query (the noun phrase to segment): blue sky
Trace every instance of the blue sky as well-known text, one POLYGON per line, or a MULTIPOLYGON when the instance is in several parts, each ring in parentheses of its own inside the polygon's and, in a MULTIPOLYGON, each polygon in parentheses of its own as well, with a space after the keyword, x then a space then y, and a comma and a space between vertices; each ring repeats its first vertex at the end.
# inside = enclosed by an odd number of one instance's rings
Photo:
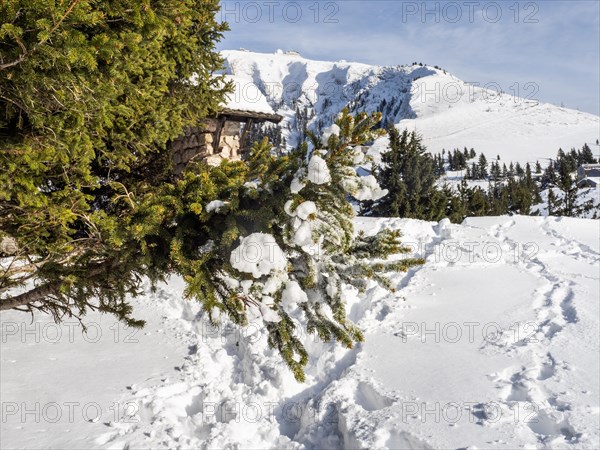
POLYGON ((440 66, 463 80, 482 84, 493 83, 506 92, 596 114, 600 113, 600 0, 488 1, 402 1, 398 0, 288 1, 269 0, 245 1, 221 0, 220 19, 228 21, 231 29, 219 45, 218 49, 237 49, 241 47, 258 52, 272 52, 278 49, 299 51, 305 58, 337 61, 342 59, 380 65, 394 65, 420 62, 440 66))

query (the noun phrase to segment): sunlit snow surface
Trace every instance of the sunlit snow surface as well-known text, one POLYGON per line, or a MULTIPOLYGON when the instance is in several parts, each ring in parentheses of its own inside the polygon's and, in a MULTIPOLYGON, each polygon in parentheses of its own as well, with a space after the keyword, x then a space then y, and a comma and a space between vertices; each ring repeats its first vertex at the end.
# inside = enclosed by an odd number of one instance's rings
POLYGON ((96 324, 85 340, 73 322, 57 329, 43 316, 31 323, 28 315, 13 311, 2 313, 1 376, 2 418, 0 444, 2 448, 355 448, 599 448, 599 438, 599 222, 584 219, 517 217, 471 218, 461 225, 394 219, 357 219, 357 228, 373 233, 386 227, 402 229, 405 241, 428 262, 421 267, 393 277, 399 291, 391 296, 373 285, 362 295, 348 290, 348 314, 365 332, 366 342, 349 350, 303 336, 311 357, 305 384, 296 383, 276 352, 268 349, 264 329, 256 322, 242 330, 225 324, 217 330, 209 326, 196 304, 182 298, 183 283, 177 277, 134 302, 138 316, 149 320, 146 329, 133 334, 107 317, 90 314, 84 321, 96 324))

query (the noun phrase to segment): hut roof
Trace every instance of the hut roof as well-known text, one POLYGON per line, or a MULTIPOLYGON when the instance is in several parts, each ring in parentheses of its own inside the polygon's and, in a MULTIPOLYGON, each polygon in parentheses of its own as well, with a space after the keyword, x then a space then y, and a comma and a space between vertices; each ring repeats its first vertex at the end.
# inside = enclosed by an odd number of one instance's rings
POLYGON ((219 116, 224 116, 242 121, 249 119, 253 119, 263 121, 269 121, 277 123, 282 120, 282 116, 276 114, 268 102, 267 99, 260 89, 252 80, 233 76, 227 75, 226 80, 232 82, 234 86, 234 91, 228 95, 219 116))

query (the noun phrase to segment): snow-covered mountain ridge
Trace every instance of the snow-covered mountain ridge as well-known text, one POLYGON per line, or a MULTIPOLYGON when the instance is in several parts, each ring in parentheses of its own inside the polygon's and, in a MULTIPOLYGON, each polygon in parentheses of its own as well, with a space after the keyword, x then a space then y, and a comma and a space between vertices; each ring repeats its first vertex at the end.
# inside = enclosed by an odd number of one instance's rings
MULTIPOLYGON (((595 144, 600 134, 600 118, 595 115, 536 101, 543 88, 533 82, 502 87, 495 83, 480 88, 474 83, 467 83, 439 68, 418 65, 400 66, 377 66, 358 63, 315 61, 306 59, 296 54, 265 54, 242 51, 222 51, 226 64, 226 73, 234 75, 239 82, 252 81, 266 97, 275 111, 284 116, 282 126, 288 143, 295 146, 304 126, 318 130, 328 126, 341 110, 347 106, 353 111, 383 112, 383 123, 393 122, 400 128, 414 129, 423 135, 425 144, 432 153, 447 149, 468 147, 492 156, 500 155, 503 161, 542 162, 554 157, 559 147, 567 150, 588 143, 597 155, 598 148, 595 144), (503 92, 502 88, 507 91, 527 97, 523 98, 503 92)), ((386 143, 384 138, 373 147, 380 150, 386 143)))

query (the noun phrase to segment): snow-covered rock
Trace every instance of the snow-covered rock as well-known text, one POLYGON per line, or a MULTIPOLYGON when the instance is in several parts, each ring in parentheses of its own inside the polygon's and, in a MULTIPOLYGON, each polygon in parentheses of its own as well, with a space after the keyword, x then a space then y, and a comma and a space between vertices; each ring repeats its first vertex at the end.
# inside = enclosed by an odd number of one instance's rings
POLYGON ((322 138, 325 143, 326 143, 332 135, 334 135, 339 136, 340 130, 339 126, 335 124, 332 124, 324 130, 323 129, 322 138))

